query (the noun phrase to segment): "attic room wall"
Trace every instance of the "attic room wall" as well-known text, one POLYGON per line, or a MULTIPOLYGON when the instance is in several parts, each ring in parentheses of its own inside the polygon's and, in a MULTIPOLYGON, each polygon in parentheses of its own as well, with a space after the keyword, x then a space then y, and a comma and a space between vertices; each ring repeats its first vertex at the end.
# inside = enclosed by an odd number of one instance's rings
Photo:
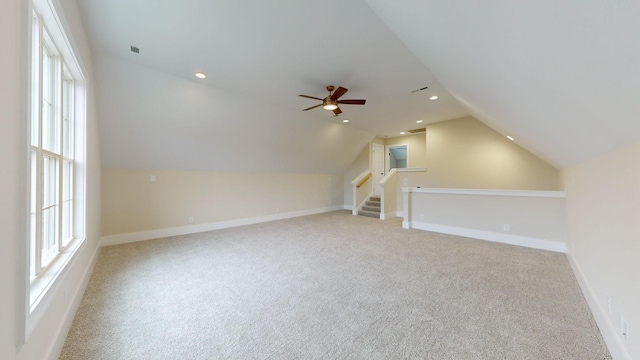
POLYGON ((21 22, 20 5, 21 1, 17 0, 0 1, 0 46, 3 50, 3 54, 0 58, 0 92, 0 108, 2 109, 0 139, 0 165, 9 171, 4 173, 0 178, 0 221, 0 244, 3 249, 0 253, 0 308, 0 359, 15 359, 15 343, 17 335, 15 329, 17 302, 16 279, 18 267, 18 263, 16 259, 19 235, 18 222, 19 197, 20 191, 19 185, 20 181, 19 171, 22 167, 20 163, 21 133, 21 115, 19 89, 21 84, 20 79, 20 30, 21 22))
POLYGON ((192 171, 121 169, 103 168, 103 191, 102 236, 125 234, 138 232, 267 216, 277 216, 303 211, 322 211, 343 207, 343 175, 271 173, 240 173, 192 171), (189 222, 189 217, 193 217, 193 223, 189 222))
POLYGON ((560 183, 558 170, 474 118, 463 118, 426 125, 426 149, 427 187, 444 188, 510 189, 529 190, 560 190, 560 183))
POLYGON ((567 243, 571 257, 577 265, 578 270, 576 275, 586 283, 588 289, 582 288, 588 298, 593 297, 595 304, 590 304, 599 326, 615 358, 623 359, 628 357, 615 357, 617 349, 626 347, 631 359, 640 359, 640 336, 638 330, 640 326, 640 286, 638 282, 640 275, 640 228, 638 224, 638 214, 640 214, 640 142, 611 153, 563 170, 562 174, 566 193, 568 228, 567 243), (620 340, 620 314, 626 320, 630 328, 629 342, 621 341, 617 343, 622 346, 612 346, 612 341, 620 340), (607 305, 610 296, 612 309, 608 312, 607 305))
POLYGON ((425 133, 419 133, 419 134, 390 138, 385 139, 385 146, 407 145, 408 147, 407 159, 409 168, 423 168, 427 167, 425 133))

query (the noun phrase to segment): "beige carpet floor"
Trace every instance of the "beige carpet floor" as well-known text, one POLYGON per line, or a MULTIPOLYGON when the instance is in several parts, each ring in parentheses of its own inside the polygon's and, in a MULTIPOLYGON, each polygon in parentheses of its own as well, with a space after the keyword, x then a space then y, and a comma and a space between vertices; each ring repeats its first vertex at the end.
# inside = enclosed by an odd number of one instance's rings
POLYGON ((481 359, 611 359, 565 256, 561 254, 422 231, 402 229, 400 218, 384 221, 350 215, 346 210, 222 230, 107 247, 103 248, 59 359, 481 359))

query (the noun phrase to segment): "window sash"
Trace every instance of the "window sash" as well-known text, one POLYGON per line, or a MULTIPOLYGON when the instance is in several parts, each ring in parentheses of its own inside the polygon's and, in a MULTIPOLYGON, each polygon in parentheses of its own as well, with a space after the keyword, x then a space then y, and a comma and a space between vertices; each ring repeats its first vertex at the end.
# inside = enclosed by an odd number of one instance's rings
POLYGON ((33 281, 51 265, 68 244, 74 239, 74 199, 73 201, 75 167, 74 154, 74 81, 42 22, 34 11, 32 70, 32 111, 30 139, 31 149, 30 163, 29 232, 30 277, 33 281))

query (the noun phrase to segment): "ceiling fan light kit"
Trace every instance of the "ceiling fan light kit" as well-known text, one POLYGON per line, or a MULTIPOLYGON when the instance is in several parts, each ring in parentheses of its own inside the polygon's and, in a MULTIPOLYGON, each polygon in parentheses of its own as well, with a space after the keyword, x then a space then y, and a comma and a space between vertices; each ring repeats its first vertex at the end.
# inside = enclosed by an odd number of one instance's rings
POLYGON ((339 108, 338 104, 361 105, 365 104, 366 100, 360 99, 339 100, 339 98, 345 94, 349 90, 339 86, 336 90, 334 86, 330 85, 326 88, 329 92, 329 96, 325 97, 324 99, 316 97, 305 95, 300 95, 298 96, 322 101, 322 103, 302 110, 306 111, 322 106, 324 110, 333 111, 335 115, 342 113, 341 109, 339 108), (332 91, 335 89, 335 92, 332 91))
POLYGON ((336 102, 328 101, 326 101, 323 106, 323 109, 328 110, 336 110, 338 107, 336 102))

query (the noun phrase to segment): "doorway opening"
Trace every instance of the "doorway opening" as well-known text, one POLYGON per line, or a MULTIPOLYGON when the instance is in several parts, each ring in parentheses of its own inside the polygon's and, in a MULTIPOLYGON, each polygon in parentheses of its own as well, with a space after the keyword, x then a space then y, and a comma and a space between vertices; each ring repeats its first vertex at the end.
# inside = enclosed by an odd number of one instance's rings
POLYGON ((408 145, 396 145, 394 146, 387 146, 386 152, 387 158, 386 165, 386 172, 387 172, 394 168, 400 169, 409 167, 407 154, 408 152, 408 145))

